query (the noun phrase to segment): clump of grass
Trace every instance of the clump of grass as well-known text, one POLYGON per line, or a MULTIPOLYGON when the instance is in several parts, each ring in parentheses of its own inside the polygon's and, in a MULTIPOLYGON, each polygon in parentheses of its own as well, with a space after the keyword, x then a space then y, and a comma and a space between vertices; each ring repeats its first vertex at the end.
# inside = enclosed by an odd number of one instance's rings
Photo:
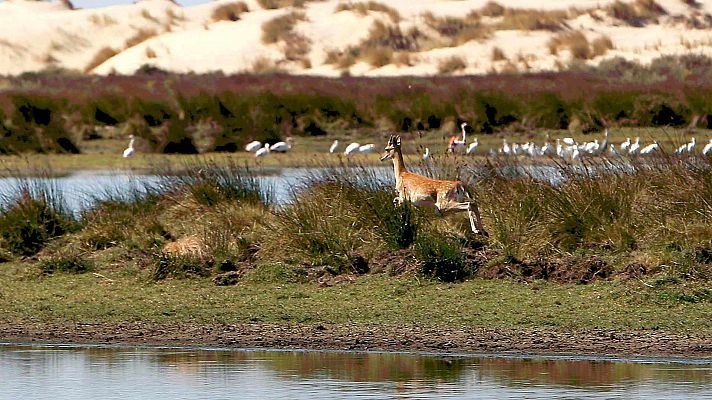
POLYGON ((72 254, 66 255, 58 254, 40 260, 38 266, 41 272, 47 275, 57 273, 68 273, 79 274, 91 271, 94 267, 94 263, 91 261, 78 254, 72 254))
POLYGON ((460 248, 459 244, 451 239, 435 234, 421 234, 416 242, 414 246, 415 256, 419 264, 419 272, 426 276, 444 282, 452 282, 461 281, 472 275, 472 271, 468 267, 465 257, 460 248))
POLYGON ((35 184, 21 182, 17 188, 17 192, 13 194, 4 194, 3 205, 0 209, 0 246, 15 255, 27 256, 36 254, 52 239, 77 229, 77 222, 66 208, 61 195, 51 183, 42 182, 35 184))
POLYGON ((494 1, 489 1, 477 12, 481 15, 489 17, 499 17, 505 14, 506 8, 500 4, 494 1))
POLYGON ((492 48, 492 52, 491 59, 493 62, 507 60, 506 56, 501 48, 500 48, 496 46, 492 48))
POLYGON ((304 283, 307 279, 307 272, 302 268, 295 267, 276 262, 274 263, 263 263, 258 265, 252 269, 244 276, 243 280, 247 282, 256 283, 304 283))
POLYGON ((419 40, 422 36, 421 32, 416 28, 412 28, 405 32, 400 29, 399 25, 393 24, 387 24, 381 21, 375 21, 369 30, 369 36, 361 43, 360 47, 364 49, 372 47, 385 47, 399 51, 413 51, 419 48, 419 40))
POLYGON ((153 261, 153 266, 150 272, 150 278, 156 281, 168 278, 177 278, 182 279, 194 277, 204 277, 210 275, 212 265, 208 264, 204 258, 199 257, 192 255, 169 255, 161 253, 155 255, 153 261))
POLYGON ((240 15, 243 13, 249 12, 249 9, 246 3, 242 1, 234 1, 236 2, 226 3, 220 5, 214 9, 211 16, 212 20, 216 22, 221 21, 237 21, 240 19, 240 15))
POLYGON ((351 11, 363 15, 367 15, 369 11, 380 12, 386 13, 390 18, 392 22, 397 23, 400 21, 401 17, 397 10, 382 3, 374 1, 370 1, 366 2, 356 2, 340 3, 334 12, 347 11, 351 11))
POLYGON ((592 55, 594 57, 605 55, 607 51, 613 49, 614 47, 612 40, 606 35, 602 35, 592 41, 591 45, 592 55))
POLYGON ((455 72, 463 70, 467 68, 467 64, 464 59, 460 56, 452 56, 441 60, 438 64, 438 74, 451 74, 455 72))
POLYGON ((134 33, 134 35, 127 39, 125 43, 125 48, 129 48, 137 45, 153 37, 157 36, 158 33, 153 29, 140 29, 134 33))
POLYGON ((82 230, 77 233, 77 239, 82 246, 89 250, 102 250, 117 246, 144 251, 160 243, 167 235, 167 231, 158 219, 159 213, 163 210, 162 195, 158 189, 145 184, 143 187, 135 186, 126 191, 116 191, 108 190, 92 199, 93 206, 82 213, 81 218, 82 230))
POLYGON ((257 2, 262 8, 267 9, 276 9, 288 7, 292 7, 299 8, 303 7, 307 0, 257 0, 257 2))
POLYGON ((486 39, 491 36, 492 28, 479 22, 479 17, 468 16, 463 18, 449 17, 437 17, 433 14, 429 12, 422 15, 426 24, 437 32, 442 37, 448 39, 447 46, 458 46, 472 40, 481 40, 486 39))
POLYGON ((538 30, 557 31, 562 30, 565 26, 565 22, 569 17, 568 11, 562 10, 543 10, 506 8, 502 15, 502 21, 495 25, 495 29, 502 30, 522 30, 527 31, 538 30))
POLYGON ((365 61, 372 66, 377 67, 381 67, 387 65, 391 63, 393 59, 393 51, 391 48, 380 46, 376 46, 365 49, 361 57, 365 61))
POLYGON ((276 17, 273 19, 266 22, 262 25, 262 42, 266 44, 272 44, 285 39, 292 31, 295 25, 300 21, 304 21, 306 18, 305 14, 301 12, 293 12, 276 17))
POLYGON ((160 167, 155 171, 161 178, 160 186, 162 191, 168 193, 176 193, 187 192, 199 204, 211 207, 224 203, 244 202, 250 204, 269 204, 271 200, 271 193, 269 189, 262 186, 257 178, 252 175, 247 167, 238 165, 234 162, 228 162, 224 164, 218 164, 211 160, 199 158, 185 164, 177 170, 169 166, 165 167, 160 167))
POLYGON ((268 57, 259 57, 253 61, 251 67, 250 72, 257 74, 274 74, 283 73, 286 71, 278 65, 275 61, 268 57))
POLYGON ((100 49, 87 64, 84 68, 84 72, 87 73, 91 72, 91 71, 119 53, 118 51, 112 48, 107 46, 100 49))
POLYGON ((573 59, 585 60, 590 59, 593 54, 586 36, 580 31, 575 31, 571 32, 567 32, 555 35, 551 38, 547 44, 552 55, 557 55, 560 50, 565 49, 569 51, 573 59))
POLYGON ((661 15, 667 14, 665 9, 653 0, 637 0, 633 3, 627 3, 617 0, 607 8, 607 13, 612 17, 621 20, 634 27, 641 27, 655 20, 661 15))

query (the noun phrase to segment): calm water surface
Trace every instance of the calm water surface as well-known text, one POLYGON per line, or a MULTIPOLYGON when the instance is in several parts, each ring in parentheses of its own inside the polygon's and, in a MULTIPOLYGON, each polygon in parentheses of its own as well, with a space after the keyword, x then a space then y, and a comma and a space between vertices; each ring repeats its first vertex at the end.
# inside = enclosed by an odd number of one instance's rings
POLYGON ((506 399, 712 399, 712 360, 600 360, 561 358, 522 358, 487 356, 453 356, 406 354, 296 351, 238 351, 182 349, 0 345, 0 399, 330 399, 341 398, 464 399, 469 398, 506 399))

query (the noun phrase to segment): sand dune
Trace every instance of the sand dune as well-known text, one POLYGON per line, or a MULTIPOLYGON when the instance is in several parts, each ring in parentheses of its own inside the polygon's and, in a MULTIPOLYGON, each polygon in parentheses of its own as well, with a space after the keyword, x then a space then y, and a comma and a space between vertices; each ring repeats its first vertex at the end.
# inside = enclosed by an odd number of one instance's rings
POLYGON ((620 2, 601 0, 524 1, 520 0, 501 1, 507 14, 497 14, 497 8, 483 0, 391 0, 382 2, 306 1, 303 6, 266 9, 257 0, 244 0, 247 11, 235 13, 236 22, 215 13, 222 7, 236 7, 237 0, 220 0, 194 7, 182 7, 168 0, 143 0, 134 4, 92 9, 74 9, 59 1, 6 0, 0 4, 0 74, 12 75, 55 68, 98 74, 130 74, 147 64, 170 71, 202 73, 220 71, 225 73, 283 71, 291 73, 330 76, 351 75, 376 76, 452 74, 456 75, 508 71, 542 71, 566 68, 573 60, 594 65, 604 60, 618 56, 644 63, 662 55, 695 54, 712 55, 712 1, 701 2, 674 0, 620 2), (265 24, 284 15, 292 21, 277 27, 276 40, 271 44, 263 38, 265 24), (543 10, 541 15, 526 9, 543 10), (381 24, 378 32, 374 24, 381 24))

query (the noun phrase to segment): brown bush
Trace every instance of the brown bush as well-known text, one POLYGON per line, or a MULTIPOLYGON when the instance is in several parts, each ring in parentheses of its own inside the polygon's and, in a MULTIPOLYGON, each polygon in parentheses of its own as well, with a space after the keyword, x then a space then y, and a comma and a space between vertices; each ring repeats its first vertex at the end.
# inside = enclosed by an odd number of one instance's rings
POLYGON ((381 67, 387 65, 391 63, 393 58, 393 50, 387 47, 379 46, 369 47, 363 52, 362 59, 372 66, 377 67, 381 67))
POLYGON ((438 64, 438 74, 450 74, 457 71, 465 69, 467 65, 465 61, 462 57, 458 56, 452 56, 442 60, 438 64))
POLYGON ((369 11, 380 12, 386 13, 394 23, 398 23, 400 21, 401 17, 397 10, 384 4, 374 1, 367 1, 369 2, 350 3, 342 3, 337 6, 335 12, 346 11, 351 11, 363 15, 367 15, 369 11))
POLYGON ((591 58, 592 52, 586 37, 581 31, 574 31, 572 32, 567 32, 556 35, 549 40, 548 45, 551 54, 556 55, 562 49, 568 49, 574 59, 585 60, 591 58))
POLYGON ((285 39, 292 31, 297 22, 306 20, 305 14, 300 12, 291 12, 291 13, 280 16, 266 22, 262 26, 262 41, 266 44, 272 44, 285 39))
POLYGON ((236 21, 240 19, 240 14, 244 13, 249 11, 247 4, 242 1, 236 1, 238 2, 226 3, 219 6, 214 9, 211 17, 213 21, 236 21))
POLYGON ((153 37, 157 36, 157 32, 152 29, 139 29, 135 34, 126 40, 125 44, 125 48, 129 48, 137 45, 153 37))
POLYGON ((110 47, 103 47, 96 53, 89 63, 85 67, 83 72, 88 73, 112 57, 119 53, 119 52, 110 47))
POLYGON ((267 9, 276 9, 288 7, 302 8, 307 0, 257 0, 257 2, 262 8, 267 9))
POLYGON ((612 40, 608 36, 604 35, 593 40, 591 44, 592 52, 592 56, 595 57, 605 55, 607 51, 613 49, 614 47, 612 40))
POLYGON ((619 0, 616 0, 614 3, 608 6, 607 11, 608 15, 625 22, 630 26, 641 27, 652 21, 656 21, 658 16, 667 14, 667 11, 661 6, 653 0, 636 0, 635 3, 625 3, 619 0))
POLYGON ((422 14, 426 24, 440 35, 449 39, 448 46, 458 46, 472 40, 480 40, 490 38, 492 29, 488 26, 481 23, 478 16, 473 16, 469 15, 465 18, 447 17, 437 17, 428 11, 427 13, 422 14))
POLYGON ((493 62, 496 61, 501 61, 506 59, 506 57, 502 49, 498 47, 494 46, 492 50, 492 55, 491 59, 493 62))
POLYGON ((505 7, 494 1, 489 1, 480 9, 479 14, 490 17, 498 17, 504 15, 505 7))
POLYGON ((507 8, 504 12, 502 21, 494 27, 499 30, 523 30, 525 31, 538 30, 559 31, 565 27, 565 21, 569 16, 567 11, 563 10, 547 10, 519 9, 507 8))

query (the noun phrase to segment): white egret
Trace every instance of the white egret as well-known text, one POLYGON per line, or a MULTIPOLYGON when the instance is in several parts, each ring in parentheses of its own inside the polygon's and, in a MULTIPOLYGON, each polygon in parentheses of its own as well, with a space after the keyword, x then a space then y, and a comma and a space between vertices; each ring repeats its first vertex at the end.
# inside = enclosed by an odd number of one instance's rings
POLYGON ((255 157, 263 157, 269 154, 270 150, 270 147, 268 143, 265 143, 263 147, 259 149, 255 152, 255 157))
POLYGON ((360 145, 359 143, 354 142, 350 144, 349 144, 344 151, 345 156, 346 155, 350 155, 355 153, 359 151, 360 145))
POLYGON ((134 144, 134 135, 131 134, 130 136, 129 134, 130 140, 128 147, 123 151, 123 157, 126 158, 133 156, 135 154, 135 150, 133 146, 134 144))
POLYGON ((705 156, 709 155, 707 154, 712 154, 712 139, 710 139, 709 143, 705 145, 705 146, 702 151, 702 155, 705 156))
POLYGON ((329 153, 335 153, 337 148, 339 144, 339 142, 338 140, 334 140, 331 145, 329 149, 329 153))
POLYGON ((245 150, 249 152, 255 152, 259 149, 262 148, 262 143, 258 141, 252 141, 245 146, 245 150))
POLYGON ((367 144, 359 146, 358 152, 360 153, 364 153, 364 154, 373 152, 375 149, 375 144, 367 144))
POLYGON ((286 142, 282 141, 272 144, 269 149, 272 152, 277 152, 284 153, 288 151, 292 148, 292 139, 291 137, 287 137, 286 142))

